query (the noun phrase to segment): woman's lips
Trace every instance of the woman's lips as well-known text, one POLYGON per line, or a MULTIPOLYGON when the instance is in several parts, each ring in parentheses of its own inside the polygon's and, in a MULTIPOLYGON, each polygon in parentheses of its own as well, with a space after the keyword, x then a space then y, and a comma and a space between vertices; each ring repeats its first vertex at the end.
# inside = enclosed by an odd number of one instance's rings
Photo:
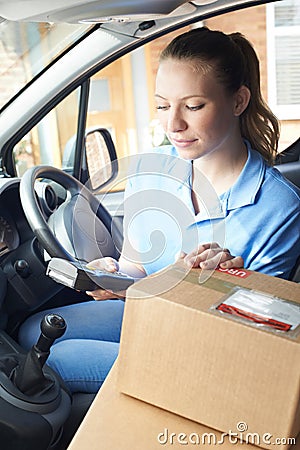
POLYGON ((195 143, 196 141, 196 139, 177 139, 171 138, 172 143, 177 147, 184 148, 188 147, 195 143))

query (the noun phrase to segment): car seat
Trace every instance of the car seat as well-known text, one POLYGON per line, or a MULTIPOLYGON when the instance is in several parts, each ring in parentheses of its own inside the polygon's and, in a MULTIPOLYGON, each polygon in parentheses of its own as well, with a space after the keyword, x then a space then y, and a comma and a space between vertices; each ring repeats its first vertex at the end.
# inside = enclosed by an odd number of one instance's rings
MULTIPOLYGON (((276 157, 275 166, 285 177, 298 187, 300 188, 300 138, 299 138, 276 157)), ((294 269, 291 275, 291 280, 300 283, 300 254, 294 269)))

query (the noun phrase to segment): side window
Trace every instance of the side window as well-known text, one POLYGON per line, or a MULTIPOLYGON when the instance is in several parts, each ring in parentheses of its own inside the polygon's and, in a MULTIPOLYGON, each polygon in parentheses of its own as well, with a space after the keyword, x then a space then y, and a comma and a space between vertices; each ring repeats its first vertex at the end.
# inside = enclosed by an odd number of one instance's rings
POLYGON ((87 131, 97 128, 105 128, 109 130, 116 147, 118 159, 146 151, 162 142, 164 137, 155 118, 156 112, 153 105, 154 91, 153 59, 147 46, 136 50, 131 53, 120 58, 93 76, 90 85, 90 95, 87 120, 87 131))
POLYGON ((281 149, 284 149, 294 141, 299 138, 300 120, 300 4, 298 0, 284 0, 284 1, 267 5, 267 30, 268 52, 268 98, 270 106, 281 122, 281 149))
MULTIPOLYGON (((156 118, 156 111, 154 105, 154 83, 157 61, 158 48, 166 43, 157 39, 154 44, 149 44, 130 53, 120 58, 91 77, 86 123, 86 134, 100 128, 105 128, 110 132, 117 151, 118 160, 134 154, 146 151, 165 142, 165 136, 156 118)), ((13 152, 17 175, 21 177, 28 167, 40 164, 47 164, 73 173, 74 161, 74 154, 78 121, 80 88, 78 88, 46 115, 14 148, 13 152)))
POLYGON ((205 20, 204 24, 211 28, 221 30, 226 33, 241 32, 253 45, 257 53, 260 64, 262 95, 280 122, 280 132, 279 151, 283 150, 299 138, 300 121, 300 0, 282 0, 231 12, 205 20), (251 20, 249 20, 249 12, 251 12, 251 20))
POLYGON ((268 35, 270 56, 274 56, 269 60, 270 68, 272 63, 274 70, 270 70, 269 92, 270 96, 270 101, 274 104, 275 112, 279 115, 281 119, 300 119, 300 20, 300 3, 296 0, 287 0, 268 6, 268 35))
POLYGON ((13 153, 17 175, 20 176, 30 167, 41 164, 48 164, 58 168, 67 169, 72 172, 74 155, 74 149, 76 137, 79 103, 79 87, 67 97, 52 110, 27 134, 23 138, 13 149, 13 153))

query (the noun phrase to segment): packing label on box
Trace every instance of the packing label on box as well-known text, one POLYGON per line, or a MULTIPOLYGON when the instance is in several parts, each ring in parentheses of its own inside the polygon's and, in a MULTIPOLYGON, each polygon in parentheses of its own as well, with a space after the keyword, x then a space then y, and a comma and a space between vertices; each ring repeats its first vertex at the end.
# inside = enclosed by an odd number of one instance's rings
POLYGON ((246 321, 256 326, 262 326, 266 329, 284 332, 288 332, 289 337, 294 337, 298 333, 300 322, 300 305, 292 302, 257 291, 244 288, 237 288, 232 292, 221 302, 211 308, 223 314, 229 314, 234 318, 246 321))

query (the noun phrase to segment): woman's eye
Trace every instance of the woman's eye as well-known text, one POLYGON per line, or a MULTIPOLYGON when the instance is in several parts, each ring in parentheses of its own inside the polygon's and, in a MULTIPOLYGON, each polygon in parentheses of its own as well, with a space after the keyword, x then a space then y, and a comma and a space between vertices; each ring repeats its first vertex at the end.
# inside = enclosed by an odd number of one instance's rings
POLYGON ((189 109, 191 111, 197 111, 203 108, 204 106, 204 104, 199 104, 201 105, 191 106, 187 105, 187 109, 189 109))
POLYGON ((155 109, 159 110, 164 111, 168 109, 168 106, 159 105, 155 107, 157 108, 155 109))

